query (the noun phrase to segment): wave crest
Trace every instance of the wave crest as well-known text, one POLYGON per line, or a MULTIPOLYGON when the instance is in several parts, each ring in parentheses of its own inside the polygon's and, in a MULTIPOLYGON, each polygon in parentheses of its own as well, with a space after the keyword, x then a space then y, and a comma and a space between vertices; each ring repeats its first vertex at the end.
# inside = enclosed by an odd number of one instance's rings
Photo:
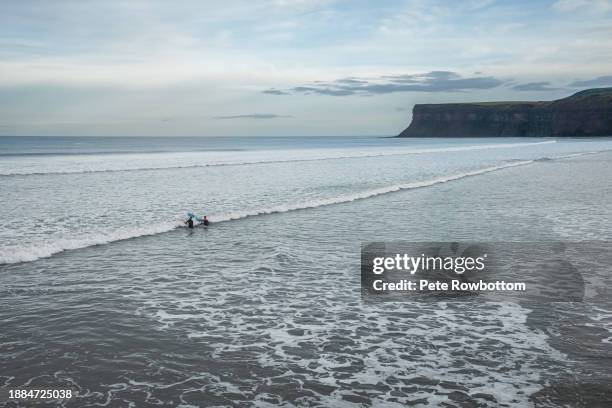
MULTIPOLYGON (((482 150, 524 147, 555 143, 555 140, 538 142, 504 143, 432 148, 412 148, 398 151, 397 149, 374 152, 370 151, 358 152, 347 154, 330 154, 329 150, 323 155, 311 157, 303 157, 305 151, 299 151, 300 157, 255 159, 249 160, 238 160, 214 161, 206 163, 196 162, 177 164, 154 165, 134 164, 134 160, 141 160, 132 156, 120 163, 118 168, 105 167, 97 168, 86 168, 80 165, 71 169, 61 169, 39 170, 35 167, 38 163, 34 163, 34 167, 21 170, 7 169, 0 168, 0 176, 4 177, 21 176, 33 176, 79 174, 127 172, 142 171, 152 171, 182 169, 228 166, 235 166, 269 164, 335 160, 362 158, 399 156, 434 153, 441 153, 482 150)), ((296 154, 296 151, 286 151, 288 155, 296 154)), ((314 150, 307 153, 318 153, 314 150)), ((70 161, 74 161, 74 157, 70 157, 70 161)), ((177 154, 192 154, 186 152, 177 154)), ((105 162, 102 166, 109 166, 105 162)), ((148 154, 146 158, 152 158, 148 154)))
MULTIPOLYGON (((428 187, 451 181, 488 173, 506 168, 519 166, 535 162, 532 160, 524 160, 451 175, 443 176, 428 180, 398 184, 333 197, 293 204, 288 204, 265 208, 216 214, 209 215, 211 222, 217 223, 257 216, 316 208, 324 206, 346 203, 369 198, 398 191, 428 187)), ((0 264, 11 264, 32 261, 59 253, 64 251, 77 249, 145 236, 158 234, 174 230, 182 225, 179 221, 141 227, 125 227, 109 233, 95 233, 90 235, 72 238, 63 238, 50 242, 43 242, 32 244, 19 248, 11 247, 0 249, 0 264)))

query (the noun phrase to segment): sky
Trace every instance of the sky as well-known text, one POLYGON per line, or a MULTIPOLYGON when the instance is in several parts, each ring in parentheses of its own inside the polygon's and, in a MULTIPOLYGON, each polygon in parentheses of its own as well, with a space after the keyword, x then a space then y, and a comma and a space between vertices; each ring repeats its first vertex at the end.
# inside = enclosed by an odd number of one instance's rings
POLYGON ((585 88, 612 86, 612 0, 467 0, 459 1, 411 0, 250 0, 203 1, 197 0, 156 1, 4 0, 0 3, 0 135, 135 136, 256 136, 395 135, 409 124, 413 104, 505 100, 548 100, 564 97, 585 88))

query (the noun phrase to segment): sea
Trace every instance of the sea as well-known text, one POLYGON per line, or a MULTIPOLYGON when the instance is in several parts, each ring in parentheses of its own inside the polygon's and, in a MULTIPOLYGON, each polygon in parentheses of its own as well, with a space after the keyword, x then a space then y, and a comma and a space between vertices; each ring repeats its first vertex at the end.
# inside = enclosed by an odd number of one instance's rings
POLYGON ((18 388, 74 389, 75 398, 31 402, 0 400, 1 406, 206 407, 388 407, 424 406, 467 407, 612 407, 612 291, 609 265, 595 274, 587 257, 573 259, 585 282, 585 300, 578 302, 529 303, 467 299, 434 301, 364 302, 360 285, 360 251, 363 243, 400 241, 557 242, 592 244, 605 249, 612 238, 612 138, 504 138, 412 139, 363 137, 0 137, 0 392, 18 388), (210 218, 210 226, 188 229, 184 224, 187 212, 210 218))

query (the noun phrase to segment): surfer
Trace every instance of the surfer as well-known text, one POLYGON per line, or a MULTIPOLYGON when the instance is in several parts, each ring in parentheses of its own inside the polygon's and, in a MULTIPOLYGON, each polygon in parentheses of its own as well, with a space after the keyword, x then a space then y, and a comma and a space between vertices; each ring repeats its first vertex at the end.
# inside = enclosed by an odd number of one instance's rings
POLYGON ((201 223, 202 225, 207 226, 209 225, 209 220, 208 220, 206 215, 204 215, 202 220, 201 223))
POLYGON ((194 224, 192 216, 189 216, 189 217, 185 222, 186 225, 190 228, 194 228, 194 224))

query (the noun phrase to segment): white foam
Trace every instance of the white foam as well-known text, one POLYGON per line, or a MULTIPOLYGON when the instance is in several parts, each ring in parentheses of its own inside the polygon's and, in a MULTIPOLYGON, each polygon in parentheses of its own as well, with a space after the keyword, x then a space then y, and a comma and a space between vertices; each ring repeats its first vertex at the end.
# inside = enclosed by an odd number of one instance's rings
MULTIPOLYGON (((214 348, 214 357, 222 361, 225 353, 248 350, 256 356, 258 366, 276 368, 285 377, 294 377, 296 365, 305 370, 312 381, 338 388, 329 395, 317 394, 316 398, 326 406, 352 406, 342 398, 353 393, 342 385, 355 383, 361 385, 383 383, 396 390, 416 377, 432 379, 432 383, 399 399, 403 405, 396 405, 387 400, 388 394, 377 392, 368 395, 374 406, 405 406, 408 399, 426 398, 429 405, 438 405, 447 400, 447 394, 453 390, 436 380, 467 386, 472 394, 480 392, 494 396, 500 406, 528 406, 528 396, 540 389, 541 375, 548 371, 541 364, 542 356, 561 366, 567 358, 548 344, 548 337, 544 332, 531 330, 526 323, 529 310, 516 304, 487 302, 463 305, 471 311, 467 316, 465 310, 444 304, 410 303, 414 316, 378 305, 346 304, 347 293, 323 281, 320 285, 322 292, 308 292, 322 302, 315 306, 325 309, 317 318, 309 314, 307 324, 297 310, 312 310, 313 306, 309 297, 291 298, 291 302, 277 300, 258 306, 257 324, 250 326, 242 320, 232 321, 235 311, 224 303, 212 305, 199 291, 177 299, 151 297, 149 291, 143 293, 148 314, 162 325, 183 331, 192 339, 204 337, 207 345, 214 348), (350 348, 331 350, 325 347, 334 341, 337 327, 342 327, 343 335, 356 341, 350 348), (350 367, 355 360, 364 363, 358 370, 348 370, 345 377, 336 377, 334 373, 350 367), (294 352, 305 343, 314 353, 297 357, 294 352), (473 356, 465 370, 460 370, 455 363, 463 360, 463 356, 473 356), (412 350, 419 351, 409 364, 402 364, 403 356, 412 350), (288 329, 297 327, 303 330, 303 335, 289 335, 288 329), (198 311, 197 317, 179 312, 186 309, 198 311), (253 332, 264 342, 254 342, 251 336, 253 332), (496 364, 493 370, 488 364, 490 360, 496 364), (396 379, 393 383, 387 382, 392 376, 396 379), (217 328, 218 321, 226 323, 217 328), (518 386, 523 392, 517 393, 518 386), (401 332, 402 336, 392 335, 401 332)), ((224 291, 253 299, 277 286, 265 277, 258 281, 257 287, 245 293, 238 287, 223 287, 224 291)), ((209 293, 219 293, 219 287, 208 288, 209 293)), ((341 276, 333 275, 328 279, 341 280, 341 276)), ((300 288, 307 282, 297 279, 300 288)), ((175 292, 164 289, 170 296, 175 292)), ((163 297, 163 292, 155 292, 163 297)))
POLYGON ((128 227, 118 229, 112 232, 104 233, 94 233, 78 237, 56 239, 51 242, 39 242, 16 248, 11 246, 0 249, 0 264, 9 264, 33 261, 37 259, 48 257, 64 251, 111 243, 115 241, 119 241, 142 236, 153 235, 169 231, 177 227, 179 224, 175 223, 165 223, 143 227, 128 227))
POLYGON ((279 213, 345 203, 368 198, 399 191, 427 187, 464 178, 488 173, 502 169, 512 167, 533 163, 533 160, 526 160, 481 169, 452 175, 435 178, 430 180, 392 185, 375 189, 366 190, 350 194, 343 195, 331 198, 317 200, 289 205, 282 205, 274 207, 249 211, 240 211, 213 215, 209 218, 214 222, 220 222, 245 218, 260 215, 279 213))
MULTIPOLYGON (((110 232, 101 232, 78 236, 33 243, 19 247, 11 246, 0 248, 0 264, 11 264, 32 261, 49 256, 68 250, 72 250, 134 238, 142 236, 153 235, 170 231, 180 226, 177 221, 158 224, 148 224, 144 226, 120 228, 110 232)), ((428 180, 398 184, 333 197, 293 204, 288 204, 265 208, 216 214, 213 214, 209 217, 211 221, 216 223, 262 215, 295 211, 351 202, 400 191, 428 187, 465 178, 484 174, 507 168, 515 167, 533 163, 535 160, 524 160, 451 175, 443 176, 428 180)))
POLYGON ((74 174, 160 170, 226 166, 249 165, 345 159, 410 155, 496 149, 527 147, 555 143, 555 139, 541 142, 519 143, 503 143, 431 148, 411 148, 393 147, 355 149, 347 155, 345 149, 318 149, 239 152, 224 153, 212 152, 152 153, 144 154, 61 156, 26 158, 20 157, 12 158, 0 163, 0 176, 20 176, 66 174, 74 174), (237 155, 242 158, 236 159, 237 155))

